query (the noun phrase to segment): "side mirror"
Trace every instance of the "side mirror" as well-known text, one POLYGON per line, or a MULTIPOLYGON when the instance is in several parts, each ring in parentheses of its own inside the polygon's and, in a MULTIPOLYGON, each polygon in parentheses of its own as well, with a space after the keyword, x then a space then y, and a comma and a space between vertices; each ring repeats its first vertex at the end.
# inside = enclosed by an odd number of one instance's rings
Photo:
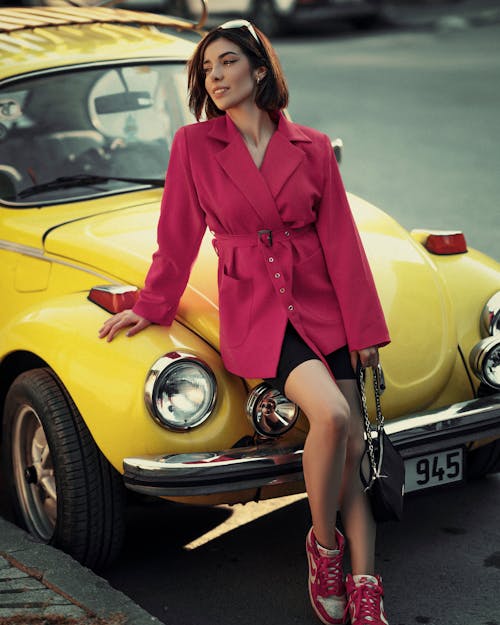
POLYGON ((344 145, 342 139, 338 138, 337 138, 330 142, 334 151, 335 157, 338 164, 342 163, 342 157, 343 149, 344 145))

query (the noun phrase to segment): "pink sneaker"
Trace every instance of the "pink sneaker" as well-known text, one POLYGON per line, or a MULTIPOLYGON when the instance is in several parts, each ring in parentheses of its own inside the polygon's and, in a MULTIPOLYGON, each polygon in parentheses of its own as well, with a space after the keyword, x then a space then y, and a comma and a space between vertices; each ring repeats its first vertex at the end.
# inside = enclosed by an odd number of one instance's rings
POLYGON ((337 548, 332 555, 323 555, 320 551, 311 527, 306 540, 306 550, 309 568, 309 577, 308 584, 311 603, 319 619, 326 625, 342 625, 344 621, 344 614, 346 607, 345 584, 344 586, 342 564, 344 548, 344 536, 336 529, 337 548))
POLYGON ((348 599, 346 610, 346 616, 349 615, 351 625, 389 625, 384 612, 382 578, 378 575, 374 576, 368 575, 353 575, 348 574, 346 578, 346 587, 348 599))

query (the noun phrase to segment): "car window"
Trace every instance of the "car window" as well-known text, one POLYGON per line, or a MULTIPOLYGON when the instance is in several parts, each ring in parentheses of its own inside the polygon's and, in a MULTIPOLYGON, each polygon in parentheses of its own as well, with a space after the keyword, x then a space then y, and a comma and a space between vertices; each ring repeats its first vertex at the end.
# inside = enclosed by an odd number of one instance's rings
POLYGON ((182 62, 120 65, 47 73, 28 79, 12 82, 0 88, 0 199, 16 204, 22 191, 39 189, 28 196, 30 202, 39 204, 86 198, 104 193, 118 192, 131 188, 131 183, 113 178, 163 179, 168 162, 169 152, 175 131, 182 125, 194 121, 187 108, 185 66, 182 62), (61 189, 43 185, 62 178, 93 175, 112 178, 95 185, 64 185, 61 189))

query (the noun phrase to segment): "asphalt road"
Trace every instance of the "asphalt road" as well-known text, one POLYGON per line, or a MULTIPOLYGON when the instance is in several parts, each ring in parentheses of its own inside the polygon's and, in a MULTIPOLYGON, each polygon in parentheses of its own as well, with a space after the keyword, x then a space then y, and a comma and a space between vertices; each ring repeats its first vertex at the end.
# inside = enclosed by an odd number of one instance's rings
MULTIPOLYGON (((303 498, 285 498, 280 500, 217 508, 196 508, 160 502, 131 507, 128 523, 128 540, 121 559, 104 574, 109 582, 167 625, 281 625, 288 624, 317 625, 317 620, 309 605, 306 587, 305 535, 309 526, 308 502, 303 498)), ((377 562, 384 579, 387 611, 391 625, 500 625, 500 532, 499 515, 500 479, 500 474, 459 486, 407 495, 404 522, 383 524, 379 527, 377 543, 377 562)))
MULTIPOLYGON (((443 32, 381 32, 362 35, 347 33, 279 40, 277 45, 292 91, 290 110, 295 120, 316 127, 345 141, 343 173, 347 188, 382 207, 406 226, 464 230, 471 245, 498 258, 500 178, 500 126, 497 119, 500 108, 500 25, 443 32)), ((302 497, 233 507, 193 508, 161 503, 134 506, 130 511, 128 543, 121 559, 106 574, 110 582, 168 625, 282 625, 286 623, 316 624, 308 604, 303 540, 309 524, 308 504, 302 497)), ((500 474, 482 481, 436 491, 413 494, 407 498, 405 521, 380 526, 377 549, 378 565, 385 579, 387 609, 391 625, 500 625, 500 474)))
POLYGON ((289 83, 291 94, 290 111, 295 121, 316 127, 333 137, 341 137, 345 144, 342 174, 347 188, 388 212, 407 228, 463 229, 469 244, 500 260, 500 122, 500 24, 481 27, 449 30, 376 32, 363 35, 348 33, 317 37, 304 36, 279 41, 277 46, 289 83))

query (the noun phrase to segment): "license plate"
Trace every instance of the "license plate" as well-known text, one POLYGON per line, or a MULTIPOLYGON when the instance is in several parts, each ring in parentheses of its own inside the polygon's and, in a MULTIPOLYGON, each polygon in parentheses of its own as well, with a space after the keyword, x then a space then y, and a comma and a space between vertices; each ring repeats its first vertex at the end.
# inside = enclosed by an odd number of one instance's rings
POLYGON ((417 456, 405 459, 405 492, 409 492, 463 481, 464 477, 464 447, 460 447, 429 454, 417 456))

